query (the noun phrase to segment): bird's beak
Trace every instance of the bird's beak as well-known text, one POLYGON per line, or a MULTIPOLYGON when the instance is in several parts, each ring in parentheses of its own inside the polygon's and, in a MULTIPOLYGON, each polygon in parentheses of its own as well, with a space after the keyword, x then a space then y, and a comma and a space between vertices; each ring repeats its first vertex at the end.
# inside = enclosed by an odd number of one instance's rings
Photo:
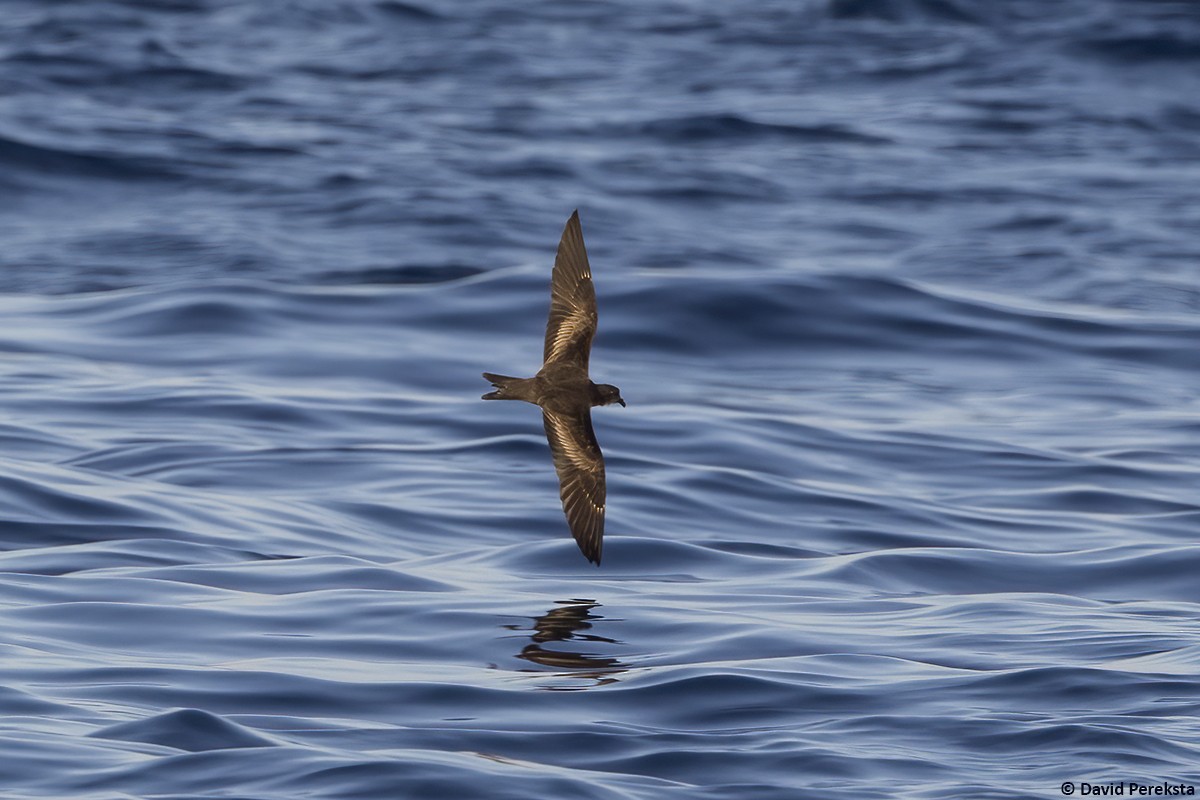
POLYGON ((616 402, 618 402, 622 407, 626 407, 626 403, 622 398, 618 398, 616 402))

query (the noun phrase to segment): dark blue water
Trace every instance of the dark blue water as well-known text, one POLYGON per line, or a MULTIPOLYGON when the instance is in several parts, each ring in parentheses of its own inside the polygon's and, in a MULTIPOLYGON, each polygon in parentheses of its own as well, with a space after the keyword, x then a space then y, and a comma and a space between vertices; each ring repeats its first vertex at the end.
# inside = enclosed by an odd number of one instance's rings
POLYGON ((0 19, 0 791, 7 798, 532 798, 745 800, 1059 797, 1062 782, 1200 783, 1200 6, 1189 0, 834 0, 549 2, 392 0, 6 0, 0 19), (601 303, 592 374, 620 386, 629 406, 594 413, 610 476, 605 564, 589 566, 568 536, 537 411, 481 401, 483 370, 530 375, 538 366, 554 246, 568 214, 580 207, 601 303))

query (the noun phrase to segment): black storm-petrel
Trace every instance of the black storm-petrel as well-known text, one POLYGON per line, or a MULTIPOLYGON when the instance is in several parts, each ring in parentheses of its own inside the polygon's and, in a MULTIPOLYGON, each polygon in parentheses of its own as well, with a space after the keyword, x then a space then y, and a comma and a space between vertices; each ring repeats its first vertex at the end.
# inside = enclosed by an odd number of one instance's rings
POLYGON ((483 376, 497 389, 481 397, 486 400, 522 400, 542 407, 544 425, 558 477, 563 508, 574 538, 586 559, 600 565, 606 498, 605 463, 591 423, 590 408, 615 403, 626 406, 616 386, 592 383, 588 373, 589 353, 597 325, 595 292, 577 210, 567 222, 558 247, 551 283, 551 303, 545 338, 542 369, 532 378, 518 378, 483 372, 483 376))

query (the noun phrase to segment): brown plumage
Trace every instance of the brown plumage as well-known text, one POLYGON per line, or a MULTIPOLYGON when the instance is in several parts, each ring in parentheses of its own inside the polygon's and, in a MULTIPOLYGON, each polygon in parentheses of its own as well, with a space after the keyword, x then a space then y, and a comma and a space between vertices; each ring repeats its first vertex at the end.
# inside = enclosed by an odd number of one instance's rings
POLYGON ((592 428, 590 407, 615 403, 626 405, 617 386, 593 383, 588 376, 589 354, 597 323, 595 292, 577 210, 567 222, 559 244, 551 284, 551 303, 544 344, 543 365, 535 377, 522 379, 490 373, 482 374, 497 390, 484 395, 482 399, 509 399, 530 402, 542 407, 544 426, 559 479, 562 504, 570 529, 585 558, 600 565, 606 498, 605 467, 602 453, 592 428))

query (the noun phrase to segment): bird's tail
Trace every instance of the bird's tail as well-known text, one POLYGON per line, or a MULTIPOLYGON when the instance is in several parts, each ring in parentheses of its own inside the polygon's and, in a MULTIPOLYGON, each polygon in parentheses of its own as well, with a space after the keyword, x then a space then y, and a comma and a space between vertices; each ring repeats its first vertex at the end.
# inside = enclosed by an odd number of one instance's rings
POLYGON ((483 395, 482 400, 521 400, 526 399, 520 390, 526 379, 484 372, 483 377, 491 383, 497 390, 483 395))

